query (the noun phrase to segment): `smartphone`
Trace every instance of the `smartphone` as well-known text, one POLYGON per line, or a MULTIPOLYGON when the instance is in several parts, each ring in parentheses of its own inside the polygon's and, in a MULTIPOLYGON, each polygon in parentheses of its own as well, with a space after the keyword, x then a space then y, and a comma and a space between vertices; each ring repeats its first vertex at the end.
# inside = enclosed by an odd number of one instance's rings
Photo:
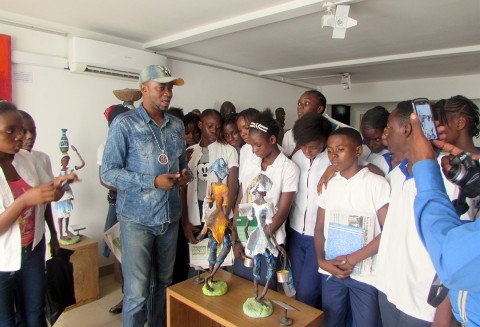
POLYGON ((419 98, 412 101, 415 112, 418 116, 421 123, 421 127, 424 134, 428 140, 434 140, 438 139, 438 134, 435 123, 434 118, 433 112, 428 99, 424 98, 419 98))

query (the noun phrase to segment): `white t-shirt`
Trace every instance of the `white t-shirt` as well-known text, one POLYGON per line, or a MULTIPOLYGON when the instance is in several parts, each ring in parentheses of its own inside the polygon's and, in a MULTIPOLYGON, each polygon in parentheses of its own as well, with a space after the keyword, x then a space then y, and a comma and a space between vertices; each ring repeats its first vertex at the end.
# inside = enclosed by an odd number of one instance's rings
MULTIPOLYGON (((317 197, 317 205, 325 210, 324 230, 325 244, 326 249, 328 242, 328 236, 329 224, 337 221, 337 219, 344 219, 350 222, 350 225, 357 227, 362 227, 367 235, 372 239, 378 235, 381 231, 377 215, 377 211, 389 202, 390 187, 385 178, 370 172, 367 168, 363 168, 359 172, 349 179, 346 179, 337 172, 329 182, 327 188, 322 191, 321 195, 317 197)), ((363 272, 357 275, 349 276, 353 279, 375 286, 375 255, 371 259, 367 258, 371 266, 369 273, 363 272)), ((323 274, 330 275, 330 273, 319 268, 319 272, 323 274)))
POLYGON ((325 151, 317 155, 317 156, 310 165, 310 160, 304 155, 302 151, 298 151, 292 156, 292 161, 299 167, 300 173, 298 189, 293 202, 289 218, 290 227, 299 233, 309 236, 313 236, 317 216, 318 206, 316 202, 317 196, 317 185, 319 180, 327 168, 330 164, 327 152, 325 151))
POLYGON ((413 317, 427 321, 433 321, 435 309, 427 303, 427 299, 431 284, 435 275, 435 270, 429 256, 418 235, 414 215, 414 200, 417 193, 413 176, 407 177, 406 159, 390 172, 391 194, 389 208, 383 229, 377 257, 377 289, 383 292, 387 297, 388 301, 395 305, 399 310, 413 317))
MULTIPOLYGON (((245 165, 242 169, 243 173, 242 178, 240 182, 242 186, 242 203, 253 202, 253 197, 250 202, 247 192, 248 187, 253 179, 261 173, 267 176, 272 182, 272 187, 267 193, 264 200, 273 204, 274 215, 278 210, 278 204, 281 193, 292 192, 297 192, 299 176, 299 169, 294 162, 289 159, 281 152, 280 153, 272 164, 264 171, 261 170, 261 161, 249 161, 242 163, 245 165)), ((278 244, 284 244, 286 238, 285 223, 280 227, 275 234, 278 244)))

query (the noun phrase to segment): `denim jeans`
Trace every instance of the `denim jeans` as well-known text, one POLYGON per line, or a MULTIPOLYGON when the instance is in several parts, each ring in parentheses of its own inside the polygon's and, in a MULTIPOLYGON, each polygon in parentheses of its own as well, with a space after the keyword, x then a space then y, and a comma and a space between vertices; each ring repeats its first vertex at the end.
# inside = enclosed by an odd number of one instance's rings
MULTIPOLYGON (((253 267, 245 267, 244 261, 236 258, 234 260, 233 273, 238 276, 253 281, 253 273, 254 275, 253 267)), ((260 269, 260 277, 259 284, 264 286, 267 282, 268 264, 267 259, 262 254, 260 257, 260 267, 264 267, 260 269)), ((276 275, 271 280, 269 284, 269 288, 276 291, 278 286, 276 275)), ((281 270, 281 254, 275 260, 275 267, 276 271, 281 270)))
POLYGON ((15 311, 17 311, 17 315, 25 327, 46 327, 45 306, 45 239, 42 239, 32 252, 32 244, 26 247, 22 247, 22 253, 21 266, 20 270, 13 272, 0 272, 0 327, 15 327, 15 311))
POLYGON ((146 319, 149 326, 166 326, 166 288, 171 284, 175 258, 179 221, 155 226, 147 226, 120 218, 122 258, 122 271, 124 279, 123 322, 124 326, 131 327, 143 326, 146 319))

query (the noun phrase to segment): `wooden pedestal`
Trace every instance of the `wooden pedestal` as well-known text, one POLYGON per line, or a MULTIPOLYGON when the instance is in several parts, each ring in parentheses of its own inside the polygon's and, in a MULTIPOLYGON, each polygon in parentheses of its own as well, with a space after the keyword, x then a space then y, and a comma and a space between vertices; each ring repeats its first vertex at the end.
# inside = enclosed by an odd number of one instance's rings
POLYGON ((76 304, 67 308, 67 310, 87 303, 95 300, 99 298, 99 278, 98 255, 98 242, 83 235, 78 243, 71 245, 61 245, 61 247, 67 249, 75 251, 73 255, 69 258, 73 265, 74 275, 74 281, 76 304))
MULTIPOLYGON (((169 287, 167 291, 167 326, 171 327, 194 326, 228 327, 239 326, 279 326, 279 319, 284 316, 284 309, 274 303, 274 312, 270 317, 256 319, 246 316, 243 312, 243 304, 247 298, 253 296, 253 282, 249 281, 225 271, 219 270, 214 279, 226 281, 230 290, 226 295, 218 297, 209 297, 204 295, 201 289, 204 284, 194 284, 193 278, 169 287)), ((299 311, 288 311, 288 317, 293 320, 293 326, 322 326, 323 320, 323 312, 318 310, 270 289, 265 297, 271 300, 281 301, 297 309, 299 311)), ((259 286, 259 293, 264 289, 259 286)))

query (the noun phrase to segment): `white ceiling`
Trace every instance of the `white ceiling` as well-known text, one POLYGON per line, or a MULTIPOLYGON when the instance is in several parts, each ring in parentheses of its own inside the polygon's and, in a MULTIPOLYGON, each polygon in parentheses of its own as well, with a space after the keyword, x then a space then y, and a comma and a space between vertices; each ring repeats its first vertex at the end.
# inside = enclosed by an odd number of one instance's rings
POLYGON ((323 0, 210 0, 206 1, 190 0, 167 1, 161 0, 95 0, 72 1, 58 0, 1 0, 0 21, 27 25, 59 31, 71 36, 81 36, 158 52, 172 58, 196 62, 312 87, 339 83, 340 76, 323 77, 347 72, 351 74, 352 84, 368 82, 476 74, 480 74, 480 0, 355 0, 351 5, 349 16, 357 20, 359 25, 347 30, 345 40, 331 39, 332 29, 321 29, 323 0))

